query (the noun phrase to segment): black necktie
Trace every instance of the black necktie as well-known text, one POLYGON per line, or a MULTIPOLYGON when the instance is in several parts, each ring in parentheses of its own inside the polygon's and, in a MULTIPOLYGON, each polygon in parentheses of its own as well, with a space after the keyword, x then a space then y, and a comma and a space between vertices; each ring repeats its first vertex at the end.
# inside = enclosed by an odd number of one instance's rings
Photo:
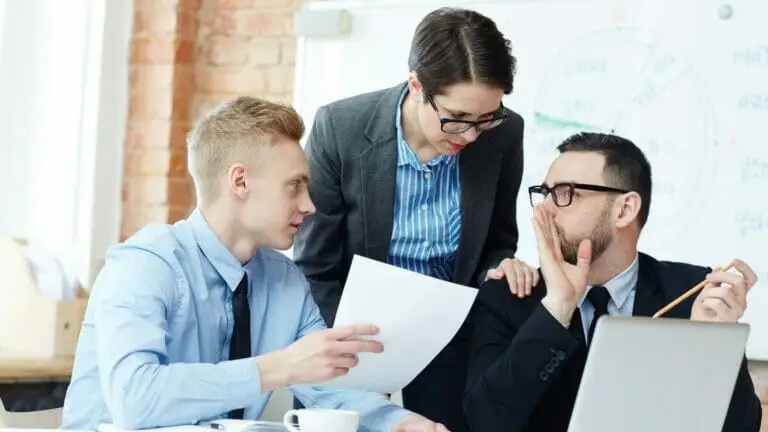
POLYGON ((583 324, 581 318, 580 310, 576 309, 573 315, 569 328, 569 330, 574 337, 578 340, 584 342, 585 340, 585 334, 583 324))
POLYGON ((593 286, 587 294, 587 298, 593 306, 594 310, 594 315, 588 331, 587 343, 591 344, 596 325, 599 318, 607 313, 607 309, 608 303, 611 297, 606 288, 602 286, 593 286))
MULTIPOLYGON (((234 319, 234 326, 230 344, 229 360, 233 360, 251 357, 250 322, 250 308, 248 300, 248 279, 247 274, 244 274, 233 295, 232 304, 234 319)), ((244 409, 237 409, 229 412, 229 418, 238 419, 242 419, 244 415, 244 409)))

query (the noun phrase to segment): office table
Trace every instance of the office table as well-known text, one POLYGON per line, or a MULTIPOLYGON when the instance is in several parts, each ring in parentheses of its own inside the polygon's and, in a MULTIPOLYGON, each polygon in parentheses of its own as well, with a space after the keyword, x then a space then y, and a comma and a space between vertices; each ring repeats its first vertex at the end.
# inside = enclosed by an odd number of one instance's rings
POLYGON ((65 393, 69 383, 74 359, 70 357, 66 358, 32 356, 17 352, 13 352, 0 348, 0 398, 8 411, 26 411, 53 408, 62 406, 65 393))

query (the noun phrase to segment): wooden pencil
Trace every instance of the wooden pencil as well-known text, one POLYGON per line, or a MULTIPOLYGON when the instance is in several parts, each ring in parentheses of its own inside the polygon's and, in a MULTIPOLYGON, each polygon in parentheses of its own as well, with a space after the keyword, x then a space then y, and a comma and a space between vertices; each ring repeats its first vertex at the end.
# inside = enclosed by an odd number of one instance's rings
MULTIPOLYGON (((701 290, 707 284, 707 280, 704 280, 678 297, 674 300, 658 311, 653 315, 653 318, 656 318, 666 313, 670 310, 689 297, 701 290)), ((730 262, 725 266, 720 269, 716 269, 716 271, 728 271, 733 267, 734 263, 730 262)))

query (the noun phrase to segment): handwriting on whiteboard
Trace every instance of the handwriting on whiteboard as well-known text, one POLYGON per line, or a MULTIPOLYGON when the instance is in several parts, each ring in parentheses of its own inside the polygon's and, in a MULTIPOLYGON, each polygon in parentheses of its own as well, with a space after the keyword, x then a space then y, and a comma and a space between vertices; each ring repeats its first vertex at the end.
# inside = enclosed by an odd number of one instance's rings
POLYGON ((752 180, 764 178, 768 178, 768 160, 762 158, 752 157, 747 157, 743 159, 741 176, 743 180, 752 180))
POLYGON ((768 44, 763 44, 735 51, 734 54, 734 62, 739 65, 750 66, 768 66, 768 44))
POLYGON ((745 236, 757 233, 762 233, 768 230, 768 216, 762 213, 758 212, 745 211, 736 215, 736 223, 739 228, 741 235, 745 236))
POLYGON ((739 98, 738 105, 741 109, 748 110, 764 110, 768 111, 768 92, 746 92, 739 98))

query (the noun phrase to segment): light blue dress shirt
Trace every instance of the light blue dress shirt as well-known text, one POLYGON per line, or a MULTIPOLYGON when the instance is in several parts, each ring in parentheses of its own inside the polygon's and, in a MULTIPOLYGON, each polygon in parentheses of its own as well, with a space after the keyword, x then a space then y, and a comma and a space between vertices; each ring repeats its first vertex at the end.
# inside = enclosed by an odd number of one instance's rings
MULTIPOLYGON (((611 296, 607 306, 608 315, 613 316, 632 316, 637 283, 639 266, 638 257, 636 256, 633 262, 626 269, 603 285, 611 296)), ((588 286, 578 305, 584 330, 584 335, 588 334, 588 330, 594 314, 594 308, 590 302, 585 300, 591 286, 588 286)))
POLYGON ((455 253, 458 247, 461 224, 461 190, 459 178, 459 156, 441 155, 426 163, 422 163, 405 140, 401 123, 401 105, 408 88, 402 94, 396 113, 397 145, 398 154, 397 161, 396 190, 393 227, 388 258, 388 264, 444 280, 452 280, 453 274, 455 253))
MULTIPOLYGON (((325 325, 302 274, 285 255, 270 249, 260 249, 255 258, 242 266, 211 230, 198 209, 189 218, 172 225, 154 225, 144 228, 127 241, 110 249, 105 264, 94 285, 78 343, 72 379, 65 398, 62 428, 95 430, 100 423, 112 423, 120 427, 133 429, 185 424, 222 417, 232 409, 245 408, 245 418, 258 419, 272 393, 262 391, 257 363, 253 358, 228 361, 229 341, 233 329, 232 296, 245 271, 249 278, 252 354, 256 356, 283 348, 310 332, 324 329, 325 325)), ((358 411, 361 416, 361 430, 387 432, 409 413, 379 394, 359 391, 329 389, 317 386, 297 385, 290 389, 306 407, 342 408, 358 411)))

